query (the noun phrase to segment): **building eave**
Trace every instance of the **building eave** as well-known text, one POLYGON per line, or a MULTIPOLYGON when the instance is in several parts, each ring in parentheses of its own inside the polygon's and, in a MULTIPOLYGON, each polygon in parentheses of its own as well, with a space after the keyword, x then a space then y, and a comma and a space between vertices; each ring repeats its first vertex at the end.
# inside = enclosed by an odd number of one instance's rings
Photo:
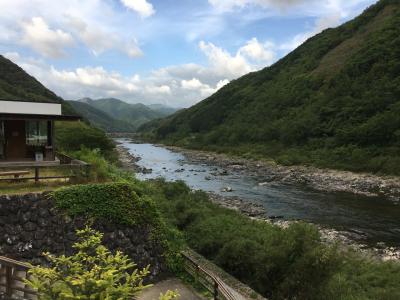
POLYGON ((82 117, 78 116, 70 115, 49 115, 29 114, 16 114, 0 113, 0 120, 44 120, 65 121, 77 121, 82 120, 82 117))

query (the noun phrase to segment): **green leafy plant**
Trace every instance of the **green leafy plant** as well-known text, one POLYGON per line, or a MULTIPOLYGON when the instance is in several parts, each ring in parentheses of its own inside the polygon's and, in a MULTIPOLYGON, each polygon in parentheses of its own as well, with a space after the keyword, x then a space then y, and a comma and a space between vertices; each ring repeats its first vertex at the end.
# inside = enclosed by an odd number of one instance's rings
POLYGON ((179 293, 176 291, 168 291, 164 294, 160 293, 160 298, 158 299, 163 300, 170 300, 179 298, 179 293))
POLYGON ((147 183, 126 179, 122 182, 117 182, 97 184, 77 185, 58 189, 51 194, 51 198, 55 201, 57 207, 65 211, 72 216, 82 216, 129 226, 146 226, 149 230, 150 234, 149 238, 156 244, 160 244, 164 250, 163 254, 165 258, 167 266, 174 272, 179 272, 181 268, 181 260, 180 251, 185 247, 182 235, 175 229, 166 225, 153 199, 156 199, 154 192, 147 183))
MULTIPOLYGON (((51 299, 65 300, 68 299, 110 299, 129 299, 137 295, 144 289, 150 285, 143 285, 143 280, 149 273, 149 267, 139 270, 137 269, 135 264, 123 253, 118 251, 113 255, 105 246, 101 245, 102 234, 88 227, 77 231, 78 241, 73 246, 76 250, 75 254, 69 257, 62 255, 58 257, 47 253, 44 254, 50 262, 50 267, 35 266, 29 272, 31 278, 25 282, 31 287, 37 291, 39 298, 44 300, 51 299)), ((162 299, 172 299, 163 297, 162 299)))

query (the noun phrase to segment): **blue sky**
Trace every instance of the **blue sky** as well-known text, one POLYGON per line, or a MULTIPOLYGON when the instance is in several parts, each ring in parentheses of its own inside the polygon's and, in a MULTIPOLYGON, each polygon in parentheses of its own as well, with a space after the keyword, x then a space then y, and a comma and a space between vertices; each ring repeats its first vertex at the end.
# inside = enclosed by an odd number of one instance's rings
POLYGON ((66 99, 114 97, 133 103, 162 103, 177 107, 188 107, 209 96, 231 80, 270 65, 312 36, 329 27, 335 27, 359 14, 377 0, 73 0, 65 1, 43 0, 0 0, 0 53, 18 64, 48 87, 66 99))

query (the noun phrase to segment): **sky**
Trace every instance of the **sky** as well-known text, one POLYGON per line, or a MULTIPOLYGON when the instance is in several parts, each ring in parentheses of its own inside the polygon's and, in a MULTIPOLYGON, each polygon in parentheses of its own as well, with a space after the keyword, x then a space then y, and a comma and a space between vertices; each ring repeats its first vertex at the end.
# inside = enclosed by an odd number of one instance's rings
POLYGON ((269 66, 294 49, 310 37, 329 27, 335 27, 357 16, 377 0, 70 0, 66 1, 46 0, 0 0, 0 53, 20 66, 50 89, 65 99, 74 100, 85 97, 98 98, 114 97, 128 102, 150 104, 158 103, 176 107, 188 107, 206 98, 231 81, 245 74, 269 66))

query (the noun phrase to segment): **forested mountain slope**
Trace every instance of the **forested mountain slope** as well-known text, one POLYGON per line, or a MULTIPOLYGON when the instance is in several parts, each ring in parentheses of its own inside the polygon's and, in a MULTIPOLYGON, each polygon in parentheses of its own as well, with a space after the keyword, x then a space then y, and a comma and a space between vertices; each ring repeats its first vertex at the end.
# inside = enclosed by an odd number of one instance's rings
POLYGON ((129 123, 124 121, 118 120, 112 117, 103 111, 96 108, 84 102, 78 101, 67 101, 74 109, 86 119, 90 121, 91 124, 107 132, 133 132, 136 127, 129 123))
POLYGON ((85 103, 97 109, 102 111, 117 120, 130 124, 130 128, 134 128, 135 129, 141 125, 151 120, 161 118, 167 115, 167 114, 154 110, 150 108, 143 104, 131 104, 118 99, 112 98, 107 98, 95 100, 89 98, 85 98, 77 101, 85 103))
POLYGON ((284 164, 311 164, 324 167, 342 168, 358 171, 373 171, 400 175, 400 0, 382 0, 355 19, 335 29, 328 29, 312 38, 288 55, 270 67, 244 76, 230 83, 213 95, 196 105, 158 122, 152 122, 140 128, 145 136, 166 142, 189 147, 223 151, 256 157, 271 157, 284 164))
POLYGON ((61 98, 44 86, 33 77, 28 74, 20 67, 4 57, 0 54, 0 99, 5 100, 25 100, 29 101, 62 103, 63 114, 76 114, 69 104, 68 104, 61 98))

